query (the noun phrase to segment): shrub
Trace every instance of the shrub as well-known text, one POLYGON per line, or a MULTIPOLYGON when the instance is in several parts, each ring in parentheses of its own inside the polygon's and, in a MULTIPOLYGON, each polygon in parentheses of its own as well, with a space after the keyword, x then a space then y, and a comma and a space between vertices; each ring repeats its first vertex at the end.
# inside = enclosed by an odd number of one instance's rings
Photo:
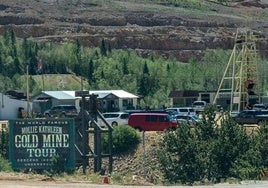
MULTIPOLYGON (((112 134, 113 144, 113 153, 120 153, 125 152, 137 146, 141 139, 139 135, 137 134, 136 130, 129 126, 124 125, 115 126, 112 134)), ((103 147, 104 151, 107 151, 108 145, 108 136, 106 135, 104 135, 103 140, 103 147)))
POLYGON ((183 124, 174 132, 169 132, 164 138, 163 142, 162 142, 160 151, 158 153, 158 157, 160 164, 161 169, 163 172, 164 178, 168 180, 171 183, 193 183, 197 179, 199 179, 202 167, 201 169, 199 166, 201 163, 200 159, 198 156, 198 145, 196 142, 194 133, 190 127, 190 126, 183 124))
POLYGON ((1 131, 0 134, 0 154, 3 158, 8 159, 9 155, 9 136, 8 131, 1 131))
POLYGON ((0 171, 4 171, 8 172, 12 171, 12 169, 8 160, 4 158, 0 155, 0 171))
POLYGON ((162 146, 159 152, 158 159, 165 179, 172 183, 192 184, 196 181, 201 181, 208 180, 214 183, 220 182, 223 179, 227 179, 231 177, 242 179, 257 179, 259 172, 262 167, 266 167, 267 157, 267 144, 261 144, 264 142, 266 143, 267 133, 262 127, 259 132, 249 135, 248 135, 243 127, 235 123, 230 116, 226 113, 219 126, 214 122, 215 117, 213 108, 208 108, 204 115, 201 123, 194 129, 192 129, 186 125, 182 125, 174 132, 170 132, 166 134, 161 144, 162 146))

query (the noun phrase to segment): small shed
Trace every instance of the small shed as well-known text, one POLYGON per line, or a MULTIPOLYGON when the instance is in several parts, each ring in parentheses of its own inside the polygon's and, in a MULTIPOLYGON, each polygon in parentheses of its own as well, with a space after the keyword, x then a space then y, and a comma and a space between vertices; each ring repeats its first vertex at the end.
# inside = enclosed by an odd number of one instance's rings
POLYGON ((33 110, 35 113, 39 113, 43 114, 46 110, 51 108, 52 106, 64 104, 73 105, 78 106, 78 100, 75 96, 75 91, 42 91, 41 93, 33 97, 32 98, 31 100, 33 104, 33 110))
POLYGON ((175 90, 171 91, 168 97, 170 98, 170 106, 176 107, 175 106, 179 107, 186 106, 191 106, 193 102, 197 100, 199 96, 199 92, 195 90, 175 90))

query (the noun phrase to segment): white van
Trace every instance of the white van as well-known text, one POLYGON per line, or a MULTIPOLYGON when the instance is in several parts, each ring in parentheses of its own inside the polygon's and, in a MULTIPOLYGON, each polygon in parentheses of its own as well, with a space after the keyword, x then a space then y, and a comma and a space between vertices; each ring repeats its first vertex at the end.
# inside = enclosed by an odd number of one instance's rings
POLYGON ((193 107, 193 108, 197 114, 204 111, 205 108, 207 104, 206 101, 194 101, 192 105, 193 107))
POLYGON ((196 115, 195 110, 191 107, 169 107, 171 108, 167 108, 166 111, 171 111, 175 113, 172 115, 196 115))

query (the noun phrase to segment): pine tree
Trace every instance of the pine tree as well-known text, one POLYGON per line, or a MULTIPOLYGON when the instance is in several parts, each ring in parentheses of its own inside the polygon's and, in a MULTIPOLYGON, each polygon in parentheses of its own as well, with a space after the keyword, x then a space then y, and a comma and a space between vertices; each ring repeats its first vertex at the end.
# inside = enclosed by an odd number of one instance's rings
POLYGON ((101 74, 101 78, 104 79, 105 79, 105 75, 102 69, 101 74))
POLYGON ((147 88, 145 82, 143 78, 142 78, 137 81, 138 85, 138 94, 141 96, 146 96, 147 94, 147 88))
POLYGON ((77 59, 77 62, 80 63, 81 63, 81 45, 78 39, 76 39, 75 47, 75 51, 74 52, 77 59))
POLYGON ((29 58, 30 48, 28 43, 28 39, 27 38, 23 38, 22 46, 23 54, 24 52, 23 56, 24 54, 24 60, 27 60, 29 58))
POLYGON ((143 68, 143 74, 146 74, 150 75, 149 72, 148 66, 146 62, 145 61, 143 68))
POLYGON ((170 72, 170 65, 168 63, 166 67, 167 72, 170 72))
POLYGON ((11 46, 11 55, 13 58, 17 58, 17 52, 16 41, 16 37, 14 31, 15 30, 10 30, 10 34, 11 46))
POLYGON ((126 59, 124 57, 123 59, 123 65, 122 70, 123 68, 123 74, 125 75, 129 74, 127 63, 126 59))
POLYGON ((149 95, 150 91, 150 83, 149 70, 146 62, 145 61, 143 68, 143 74, 140 79, 137 83, 139 83, 138 86, 138 93, 143 96, 145 96, 149 95))
POLYGON ((107 56, 107 51, 104 39, 103 38, 101 42, 100 51, 102 56, 107 56))
POLYGON ((81 45, 78 39, 76 39, 75 45, 74 54, 76 58, 77 62, 76 61, 74 68, 75 66, 75 68, 74 72, 78 75, 81 75, 82 77, 82 69, 81 54, 81 45))
POLYGON ((111 53, 112 51, 111 45, 112 44, 108 43, 108 52, 111 53))
POLYGON ((94 75, 93 77, 94 69, 94 64, 92 58, 89 62, 88 71, 88 83, 91 84, 94 82, 94 75))

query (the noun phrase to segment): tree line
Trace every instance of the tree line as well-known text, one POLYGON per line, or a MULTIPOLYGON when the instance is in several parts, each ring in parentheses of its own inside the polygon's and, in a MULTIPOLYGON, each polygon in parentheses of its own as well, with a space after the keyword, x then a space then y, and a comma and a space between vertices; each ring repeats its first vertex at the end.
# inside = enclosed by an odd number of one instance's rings
POLYGON ((200 123, 195 128, 191 128, 189 125, 180 125, 178 129, 174 132, 170 132, 164 136, 158 151, 158 157, 161 169, 163 173, 165 180, 171 183, 192 184, 196 182, 207 183, 214 183, 225 182, 229 179, 244 180, 259 180, 263 178, 262 170, 268 168, 268 157, 267 159, 268 149, 267 144, 268 128, 267 124, 262 124, 261 126, 249 129, 239 125, 231 118, 229 114, 224 114, 219 122, 215 122, 215 107, 211 106, 205 109, 204 117, 200 123))
MULTIPOLYGON (((152 108, 158 108, 164 105, 168 107, 169 103, 168 94, 173 90, 217 90, 219 84, 228 61, 231 51, 218 49, 205 51, 202 59, 192 58, 186 63, 179 62, 173 58, 165 59, 153 54, 145 58, 140 56, 133 50, 127 50, 113 49, 105 39, 101 40, 99 47, 92 48, 86 47, 81 45, 78 39, 74 41, 66 42, 60 44, 49 42, 38 42, 31 38, 17 38, 13 30, 7 30, 3 36, 0 36, 0 90, 3 92, 14 89, 20 89, 26 91, 26 82, 22 78, 26 73, 26 67, 28 67, 30 78, 30 92, 32 96, 42 91, 42 86, 33 79, 33 75, 66 74, 76 75, 88 81, 88 86, 83 89, 96 90, 123 89, 141 96, 143 98, 141 102, 142 107, 148 106, 152 108), (42 62, 41 71, 38 63, 42 62)), ((262 81, 263 85, 263 90, 267 92, 266 77, 263 77, 262 81)), ((267 60, 262 60, 259 66, 266 67, 267 60)), ((56 90, 57 86, 50 86, 51 88, 56 90)), ((265 72, 265 68, 259 70, 265 72)), ((261 73, 258 75, 266 75, 261 73)))

